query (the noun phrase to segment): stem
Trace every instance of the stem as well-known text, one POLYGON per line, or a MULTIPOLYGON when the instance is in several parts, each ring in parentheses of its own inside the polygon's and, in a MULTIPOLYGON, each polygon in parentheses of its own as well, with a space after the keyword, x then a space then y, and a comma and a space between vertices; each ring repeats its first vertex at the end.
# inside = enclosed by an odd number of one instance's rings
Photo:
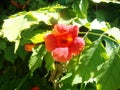
POLYGON ((51 77, 50 75, 49 81, 53 83, 54 87, 54 90, 58 90, 59 86, 58 81, 59 78, 63 75, 65 67, 66 67, 66 63, 56 63, 55 66, 55 71, 54 69, 51 73, 51 77))
POLYGON ((17 87, 17 88, 14 89, 16 90, 20 90, 21 87, 28 78, 30 76, 30 72, 28 73, 27 74, 20 83, 17 87))
POLYGON ((80 90, 84 90, 84 83, 82 81, 80 88, 80 90))
POLYGON ((91 32, 79 32, 79 34, 85 34, 85 38, 87 35, 87 34, 91 34, 92 35, 104 37, 109 39, 110 40, 114 41, 114 42, 118 43, 115 39, 111 38, 110 37, 105 35, 105 32, 104 34, 100 34, 91 32))

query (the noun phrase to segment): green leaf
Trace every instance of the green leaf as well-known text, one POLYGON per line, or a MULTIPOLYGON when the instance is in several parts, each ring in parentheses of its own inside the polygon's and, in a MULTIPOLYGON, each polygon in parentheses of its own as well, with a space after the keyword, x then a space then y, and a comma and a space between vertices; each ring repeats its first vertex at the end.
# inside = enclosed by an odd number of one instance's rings
POLYGON ((63 21, 69 20, 70 20, 70 19, 75 17, 75 14, 72 9, 68 8, 64 9, 60 11, 60 16, 64 19, 66 19, 63 21))
MULTIPOLYGON (((51 12, 51 10, 46 10, 49 8, 45 9, 47 8, 44 8, 39 10, 26 12, 18 13, 9 17, 9 19, 5 19, 2 27, 3 37, 5 37, 11 42, 15 41, 16 40, 21 38, 21 36, 20 35, 23 30, 29 29, 32 25, 39 24, 39 22, 43 22, 48 25, 51 25, 57 21, 55 20, 58 20, 60 18, 58 13, 54 11, 55 12, 51 12)), ((61 9, 64 7, 57 6, 50 9, 58 10, 56 9, 61 9)))
POLYGON ((39 34, 41 33, 39 33, 37 34, 30 39, 34 44, 40 43, 44 41, 44 33, 39 34))
POLYGON ((21 40, 20 44, 23 45, 27 43, 35 43, 33 44, 39 43, 43 41, 43 37, 44 36, 40 37, 42 33, 42 36, 45 31, 45 30, 36 29, 36 30, 29 29, 31 30, 27 30, 21 33, 21 40), (31 33, 32 33, 32 34, 31 35, 31 33), (40 36, 39 37, 39 35, 40 35, 40 36))
POLYGON ((95 41, 87 48, 83 51, 82 55, 80 55, 80 60, 79 58, 80 61, 78 65, 78 67, 77 71, 82 78, 83 82, 86 81, 87 81, 94 76, 97 70, 98 66, 102 64, 107 59, 107 55, 105 50, 101 42, 101 38, 99 38, 99 39, 95 41))
POLYGON ((5 55, 6 56, 4 56, 6 60, 12 63, 14 63, 16 58, 16 54, 14 54, 14 45, 12 44, 8 46, 7 47, 4 51, 5 55))
POLYGON ((111 36, 115 38, 119 44, 120 42, 120 29, 113 27, 113 28, 107 31, 106 33, 111 36))
POLYGON ((115 48, 117 47, 117 43, 107 38, 104 39, 105 44, 105 48, 108 56, 109 57, 114 49, 115 48))
POLYGON ((34 49, 29 61, 29 69, 31 72, 31 74, 39 67, 41 66, 43 59, 44 55, 46 54, 45 45, 41 44, 38 48, 34 49))
POLYGON ((53 5, 46 7, 38 9, 37 11, 44 12, 56 12, 57 10, 57 12, 61 10, 61 9, 68 8, 65 6, 63 6, 59 4, 55 4, 57 5, 53 5))
MULTIPOLYGON (((69 82, 65 82, 68 81, 66 80, 67 78, 70 82, 71 81, 70 78, 74 75, 71 73, 66 73, 66 75, 62 77, 60 81, 58 82, 62 82, 63 84, 63 82, 67 83, 69 82)), ((73 79, 72 78, 72 80, 73 80, 73 79)), ((69 83, 69 84, 70 84, 71 83, 69 83)))
POLYGON ((34 24, 38 24, 38 22, 33 18, 30 19, 32 20, 29 20, 30 16, 29 18, 29 14, 26 14, 12 18, 6 19, 4 22, 4 23, 2 27, 3 37, 7 37, 7 39, 11 42, 17 40, 20 36, 21 31, 23 31, 25 29, 30 28, 30 26, 34 24))
POLYGON ((52 54, 48 52, 47 54, 46 52, 45 58, 44 58, 46 63, 45 66, 46 67, 48 71, 55 69, 55 64, 53 59, 51 55, 52 54))
POLYGON ((2 33, 0 29, 0 37, 4 36, 3 35, 3 31, 2 33))
POLYGON ((0 38, 0 50, 3 50, 3 52, 6 48, 6 41, 4 39, 0 38))
POLYGON ((89 4, 88 0, 80 0, 82 1, 77 1, 73 3, 72 7, 74 12, 75 12, 77 17, 83 18, 87 18, 87 11, 89 4))
POLYGON ((43 22, 48 25, 53 25, 51 23, 51 19, 56 19, 56 21, 59 17, 59 14, 54 12, 55 13, 49 12, 44 12, 38 11, 40 12, 36 11, 31 11, 31 14, 35 17, 36 17, 38 22, 44 21, 43 22))
POLYGON ((67 84, 63 86, 58 90, 78 90, 76 86, 71 86, 68 84, 67 86, 67 84))
POLYGON ((114 3, 120 4, 120 1, 118 0, 92 0, 93 2, 98 3, 104 2, 109 3, 111 2, 114 3))
MULTIPOLYGON (((43 29, 37 29, 39 30, 35 29, 37 30, 30 30, 32 29, 28 30, 22 33, 21 36, 21 40, 20 44, 23 45, 27 43, 32 43, 36 44, 41 43, 44 41, 44 35, 49 32, 51 32, 43 29), (32 34, 31 35, 31 33, 32 33, 32 34)), ((46 28, 47 28, 47 27, 46 26, 46 28)))
POLYGON ((87 11, 89 4, 88 0, 81 0, 79 6, 81 12, 84 18, 88 17, 87 16, 87 12, 89 11, 87 11))
MULTIPOLYGON (((59 18, 59 14, 56 12, 48 12, 48 10, 41 9, 41 10, 32 11, 26 12, 18 13, 9 17, 9 19, 4 20, 4 22, 2 28, 3 37, 8 39, 11 42, 15 42, 15 48, 14 52, 16 52, 19 46, 21 38, 21 32, 28 29, 31 29, 31 26, 38 24, 40 23, 38 22, 42 22, 46 24, 47 25, 51 25, 56 23, 56 22, 59 18)), ((32 34, 33 38, 31 38, 31 41, 36 44, 37 43, 43 42, 43 35, 45 35, 41 33, 41 34, 34 36, 32 34)), ((63 7, 60 8, 60 6, 58 6, 59 10, 60 9, 63 7)), ((57 8, 57 7, 56 5, 56 9, 54 8, 55 11, 57 8)))
POLYGON ((81 2, 78 1, 74 2, 72 6, 73 10, 75 13, 77 17, 84 18, 84 17, 80 10, 79 5, 79 3, 81 2))
POLYGON ((99 11, 99 9, 95 11, 96 18, 100 21, 104 21, 105 19, 105 10, 101 10, 101 8, 99 11))
POLYGON ((92 21, 90 25, 90 28, 93 29, 99 29, 105 31, 107 31, 108 30, 110 25, 106 22, 104 21, 100 21, 96 19, 92 21))
POLYGON ((18 48, 16 53, 23 61, 27 58, 29 58, 27 56, 28 52, 26 52, 24 46, 21 46, 20 44, 19 48, 18 48))
POLYGON ((59 82, 63 84, 63 85, 67 85, 72 86, 79 84, 82 82, 82 78, 81 77, 76 71, 79 65, 78 66, 78 62, 79 56, 74 57, 72 60, 71 59, 67 66, 68 72, 69 73, 65 73, 67 74, 63 76, 59 82), (74 67, 73 68, 73 66, 74 66, 74 67))
POLYGON ((102 65, 97 74, 96 77, 97 85, 96 83, 97 90, 117 90, 120 86, 119 80, 120 70, 120 55, 118 53, 120 50, 120 46, 118 47, 113 49, 111 54, 108 60, 102 65))
POLYGON ((80 75, 74 75, 71 73, 66 73, 66 75, 62 77, 60 81, 58 82, 61 83, 63 86, 59 89, 62 90, 78 90, 76 86, 75 85, 81 82, 81 77, 78 76, 80 75))

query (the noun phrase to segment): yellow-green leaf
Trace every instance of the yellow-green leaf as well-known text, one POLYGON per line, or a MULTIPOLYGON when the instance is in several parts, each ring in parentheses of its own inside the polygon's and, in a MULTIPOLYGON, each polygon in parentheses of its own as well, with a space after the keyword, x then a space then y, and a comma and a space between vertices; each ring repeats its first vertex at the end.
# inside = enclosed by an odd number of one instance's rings
POLYGON ((40 43, 44 41, 44 33, 40 34, 37 34, 30 39, 34 44, 40 43))

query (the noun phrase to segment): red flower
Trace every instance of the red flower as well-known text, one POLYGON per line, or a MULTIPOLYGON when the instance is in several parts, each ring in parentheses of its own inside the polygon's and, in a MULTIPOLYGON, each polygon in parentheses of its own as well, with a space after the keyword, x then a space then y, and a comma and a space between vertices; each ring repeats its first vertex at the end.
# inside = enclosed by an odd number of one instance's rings
POLYGON ((25 52, 26 51, 31 52, 32 51, 32 47, 33 49, 36 45, 37 44, 28 43, 24 45, 25 52))
POLYGON ((44 38, 46 47, 48 52, 52 52, 52 57, 53 55, 54 60, 61 62, 65 62, 70 60, 71 59, 73 55, 78 55, 83 49, 85 45, 84 39, 82 37, 78 37, 78 34, 79 30, 78 26, 74 25, 72 25, 66 26, 62 24, 58 24, 54 26, 54 28, 53 33, 50 33, 46 35, 45 36, 44 38))
POLYGON ((39 90, 41 89, 37 86, 35 86, 30 89, 32 90, 39 90))

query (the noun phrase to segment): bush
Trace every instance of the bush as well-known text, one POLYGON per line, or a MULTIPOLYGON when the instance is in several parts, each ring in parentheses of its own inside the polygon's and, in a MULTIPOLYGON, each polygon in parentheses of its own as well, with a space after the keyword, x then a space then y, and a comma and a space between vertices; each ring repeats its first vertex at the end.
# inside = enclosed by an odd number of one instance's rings
POLYGON ((0 65, 0 90, 118 90, 120 87, 119 77, 120 73, 120 27, 120 9, 120 2, 116 0, 81 0, 28 0, 4 0, 2 4, 0 4, 0 11, 2 12, 0 15, 0 24, 1 28, 0 33, 0 58, 1 56, 0 65), (76 37, 81 37, 84 41, 79 40, 75 41, 74 32, 76 37), (45 39, 46 35, 51 35, 46 37, 48 38, 45 39), (54 47, 52 46, 57 44, 58 45, 54 47), (56 48, 60 48, 56 50, 56 48))

